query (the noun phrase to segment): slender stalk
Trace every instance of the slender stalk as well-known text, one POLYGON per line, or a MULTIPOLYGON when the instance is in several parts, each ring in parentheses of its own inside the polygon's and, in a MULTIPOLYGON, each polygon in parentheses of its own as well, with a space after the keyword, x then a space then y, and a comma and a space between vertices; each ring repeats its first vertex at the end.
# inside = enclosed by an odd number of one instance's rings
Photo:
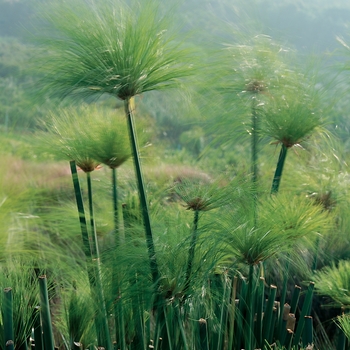
POLYGON ((287 287, 288 283, 289 267, 289 260, 287 260, 286 272, 284 273, 283 286, 280 299, 279 317, 278 320, 278 329, 277 333, 279 337, 281 337, 285 330, 283 329, 284 323, 283 317, 284 313, 284 306, 286 299, 287 287))
POLYGON ((75 161, 71 161, 70 164, 72 177, 77 205, 77 207, 79 215, 80 225, 83 243, 83 247, 85 255, 88 259, 92 257, 91 252, 91 248, 90 246, 88 233, 86 220, 84 208, 81 192, 75 161))
POLYGON ((189 251, 187 267, 185 276, 185 280, 184 291, 186 295, 186 293, 190 285, 190 279, 192 271, 193 262, 195 253, 195 249, 197 237, 198 225, 199 215, 199 211, 195 209, 194 214, 193 230, 192 233, 190 247, 189 251))
POLYGON ((227 288, 227 280, 225 277, 224 282, 224 287, 222 297, 220 314, 220 318, 218 335, 217 350, 218 350, 222 349, 223 339, 222 339, 226 329, 226 319, 224 318, 225 312, 226 301, 227 297, 226 298, 227 288))
POLYGON ((252 180, 254 188, 255 189, 257 178, 258 171, 257 160, 257 155, 258 147, 257 149, 258 139, 258 135, 257 131, 258 125, 258 119, 256 109, 256 98, 257 97, 253 96, 252 101, 252 137, 251 141, 252 155, 251 171, 252 175, 252 180))
POLYGON ((272 318, 270 327, 270 331, 267 338, 268 343, 271 344, 275 331, 276 322, 278 317, 278 309, 275 307, 273 307, 272 318))
POLYGON ((40 307, 36 307, 34 311, 32 316, 33 322, 34 340, 35 350, 44 350, 42 333, 42 329, 40 321, 40 318, 38 314, 40 311, 40 307))
POLYGON ((13 297, 12 288, 5 288, 4 291, 3 315, 4 338, 5 343, 4 345, 4 349, 9 350, 14 350, 14 340, 13 317, 13 297))
POLYGON ((41 275, 43 276, 39 276, 40 298, 40 308, 41 320, 43 331, 43 336, 44 346, 45 350, 54 350, 54 343, 52 327, 49 302, 47 287, 47 280, 45 275, 41 275))
POLYGON ((293 346, 297 346, 299 342, 304 327, 305 321, 305 317, 310 309, 310 306, 312 302, 313 291, 314 287, 314 283, 310 282, 306 296, 304 301, 299 320, 295 334, 293 341, 293 346))
POLYGON ((282 175, 284 165, 287 153, 288 148, 282 143, 281 149, 274 176, 272 184, 271 193, 272 194, 277 193, 278 191, 282 175))
POLYGON ((305 327, 303 333, 303 346, 306 347, 309 345, 313 344, 313 322, 312 324, 313 318, 310 316, 305 316, 305 327))
POLYGON ((235 340, 236 340, 236 349, 238 350, 242 349, 241 345, 242 339, 242 335, 244 335, 244 330, 246 325, 245 322, 244 315, 246 311, 246 304, 245 302, 247 294, 247 284, 244 279, 242 282, 241 289, 239 297, 238 311, 237 314, 237 328, 235 340))
POLYGON ((262 348, 263 340, 263 333, 262 335, 263 327, 263 312, 265 301, 265 278, 260 276, 259 281, 258 290, 257 297, 258 295, 257 302, 257 311, 256 332, 256 336, 258 344, 257 345, 262 348))
POLYGON ((288 329, 287 330, 287 335, 285 341, 285 345, 287 349, 288 350, 292 349, 291 348, 294 332, 292 330, 288 329))
POLYGON ((258 118, 256 108, 256 96, 253 96, 252 99, 252 127, 251 150, 252 154, 251 165, 252 180, 253 194, 254 218, 254 227, 256 227, 257 219, 257 213, 256 209, 257 203, 257 188, 258 166, 258 118))
POLYGON ((167 313, 167 305, 164 305, 163 307, 164 323, 166 330, 163 334, 167 336, 164 339, 162 336, 162 350, 165 348, 166 349, 173 350, 173 346, 172 342, 173 338, 172 336, 172 332, 174 329, 174 327, 172 327, 172 322, 173 318, 171 313, 167 313))
MULTIPOLYGON (((180 309, 180 304, 178 301, 176 305, 174 305, 175 311, 175 316, 177 319, 178 323, 178 327, 180 331, 180 332, 182 347, 185 350, 189 350, 188 344, 187 342, 186 333, 183 322, 184 321, 181 316, 180 309)), ((175 327, 176 329, 176 324, 175 327)))
POLYGON ((114 223, 115 239, 115 243, 116 247, 118 246, 120 242, 119 231, 119 224, 118 201, 117 182, 117 172, 116 168, 112 168, 112 182, 113 202, 113 211, 114 223))
MULTIPOLYGON (((122 300, 121 291, 119 287, 118 266, 116 261, 113 266, 113 277, 112 279, 114 290, 113 292, 115 296, 114 309, 114 328, 116 340, 116 346, 122 349, 126 349, 125 333, 125 329, 124 314, 122 300)), ((121 241, 119 226, 119 219, 120 217, 118 209, 118 203, 117 180, 117 168, 112 168, 112 182, 113 204, 114 231, 115 237, 114 236, 116 252, 120 245, 121 241)))
POLYGON ((237 287, 238 277, 234 276, 232 283, 232 287, 231 300, 230 304, 231 306, 229 323, 230 329, 229 327, 228 342, 228 347, 229 349, 233 349, 233 344, 235 327, 236 309, 236 303, 237 287))
POLYGON ((152 232, 147 201, 146 195, 139 156, 137 141, 134 124, 133 115, 131 108, 130 102, 130 98, 124 99, 125 112, 127 119, 129 134, 134 161, 135 169, 137 180, 142 214, 144 227, 145 227, 146 241, 150 263, 150 266, 153 282, 155 285, 157 291, 158 289, 160 275, 156 258, 155 249, 152 232))
POLYGON ((99 259, 99 251, 98 244, 97 235, 94 217, 93 203, 92 188, 91 177, 91 173, 87 171, 86 175, 87 179, 88 195, 89 208, 91 233, 92 242, 91 247, 92 256, 95 258, 99 259))
POLYGON ((263 328, 263 338, 268 340, 270 333, 271 325, 272 327, 273 310, 275 298, 276 297, 277 287, 271 284, 270 289, 270 294, 268 300, 264 317, 263 328))
POLYGON ((213 317, 208 318, 208 328, 210 333, 209 344, 209 348, 217 350, 221 342, 221 322, 223 309, 223 305, 225 298, 225 291, 226 285, 224 285, 225 282, 222 275, 215 272, 209 279, 209 285, 211 296, 211 306, 213 314, 213 317))
POLYGON ((253 296, 254 290, 253 286, 254 274, 254 267, 253 265, 249 265, 248 287, 247 298, 246 302, 247 304, 247 325, 245 328, 246 339, 246 343, 245 346, 247 350, 252 350, 253 348, 253 340, 254 320, 254 316, 255 312, 254 307, 254 300, 253 296))
POLYGON ((295 285, 292 297, 290 312, 290 313, 295 314, 298 303, 301 290, 301 287, 296 285, 295 285))
POLYGON ((104 346, 108 350, 112 350, 112 345, 109 333, 109 329, 107 319, 107 313, 103 294, 101 277, 99 265, 99 258, 94 259, 89 240, 86 219, 82 195, 75 161, 71 161, 70 164, 72 177, 79 216, 84 251, 88 264, 93 263, 92 269, 87 265, 87 269, 90 286, 90 290, 94 298, 98 303, 98 314, 95 320, 96 329, 99 346, 104 346))
POLYGON ((199 322, 199 349, 202 350, 209 350, 208 336, 207 327, 207 323, 205 319, 201 318, 198 322, 199 322))

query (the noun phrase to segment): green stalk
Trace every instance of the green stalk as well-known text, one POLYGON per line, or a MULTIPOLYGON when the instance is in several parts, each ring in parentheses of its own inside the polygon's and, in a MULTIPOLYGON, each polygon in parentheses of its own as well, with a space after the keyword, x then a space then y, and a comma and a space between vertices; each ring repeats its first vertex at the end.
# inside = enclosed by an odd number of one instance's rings
POLYGON ((138 149, 137 141, 134 124, 133 115, 130 104, 130 98, 124 99, 125 112, 127 119, 129 134, 134 161, 135 169, 137 180, 142 214, 144 227, 145 227, 146 241, 148 252, 152 277, 157 293, 158 291, 159 281, 160 275, 156 258, 155 248, 153 238, 150 220, 148 207, 141 168, 138 149))
POLYGON ((224 316, 223 324, 224 324, 223 330, 224 338, 223 343, 225 348, 230 339, 230 322, 231 304, 232 294, 236 292, 231 290, 233 286, 231 282, 231 278, 227 275, 225 273, 225 280, 227 292, 224 300, 223 303, 225 305, 224 316))
POLYGON ((223 309, 222 308, 225 296, 225 288, 223 280, 222 275, 215 272, 210 278, 209 283, 210 283, 211 307, 213 313, 213 317, 208 318, 208 326, 210 335, 209 344, 209 348, 217 350, 219 345, 221 341, 220 339, 221 335, 219 334, 221 331, 221 321, 223 309))
POLYGON ((98 314, 95 320, 96 329, 99 346, 104 346, 108 350, 112 350, 112 345, 109 333, 106 308, 103 294, 101 277, 99 265, 99 259, 94 259, 89 241, 86 219, 78 175, 75 161, 71 161, 70 164, 73 183, 79 216, 84 251, 88 264, 93 263, 92 269, 87 265, 87 269, 90 286, 90 290, 94 298, 98 303, 98 314))
POLYGON ((208 336, 207 327, 207 323, 205 319, 199 319, 199 349, 202 350, 209 350, 208 336))
POLYGON ((89 208, 91 233, 92 243, 90 247, 91 247, 92 256, 95 258, 99 259, 99 251, 98 244, 97 235, 94 217, 93 203, 92 190, 91 176, 91 172, 87 172, 86 175, 87 179, 88 197, 89 208))
POLYGON ((125 324, 124 319, 124 311, 120 294, 120 292, 119 287, 116 292, 117 296, 114 298, 116 299, 114 305, 114 312, 115 330, 114 328, 116 339, 116 345, 118 349, 125 350, 126 348, 125 324))
POLYGON ((130 349, 138 350, 140 349, 144 349, 146 348, 145 337, 145 328, 143 316, 142 303, 139 299, 139 297, 135 298, 133 298, 131 302, 132 304, 132 309, 134 325, 135 333, 132 343, 131 345, 130 343, 130 349))
POLYGON ((257 331, 256 332, 256 336, 259 348, 260 347, 262 347, 263 341, 263 333, 262 335, 263 327, 263 310, 265 302, 265 278, 260 276, 259 281, 257 297, 257 318, 256 327, 257 331))
POLYGON ((237 284, 238 280, 237 276, 234 276, 232 284, 232 290, 230 306, 231 305, 230 319, 229 324, 230 325, 228 337, 228 342, 229 346, 228 347, 229 349, 233 349, 233 344, 235 327, 236 309, 236 304, 237 284))
POLYGON ((271 193, 272 194, 277 193, 278 191, 282 175, 284 165, 287 153, 288 148, 282 143, 281 149, 274 176, 272 184, 271 193))
POLYGON ((268 300, 264 317, 263 326, 263 338, 269 340, 270 331, 272 324, 273 311, 275 299, 277 291, 277 287, 271 284, 270 288, 270 292, 268 300))
POLYGON ((312 322, 313 320, 311 316, 305 316, 305 325, 303 333, 303 346, 306 347, 309 345, 313 344, 313 324, 312 322))
POLYGON ((162 309, 163 309, 164 320, 166 329, 166 340, 162 338, 162 350, 163 350, 165 346, 165 349, 173 350, 172 341, 173 339, 172 332, 174 329, 174 327, 172 327, 172 322, 173 318, 171 314, 169 315, 166 310, 167 306, 165 304, 162 309))
POLYGON ((187 293, 186 293, 190 285, 190 281, 193 263, 195 253, 195 249, 197 237, 199 215, 199 211, 195 209, 194 214, 193 230, 192 233, 190 247, 189 251, 187 267, 185 275, 185 280, 184 289, 185 297, 187 293))
POLYGON ((49 302, 47 287, 47 280, 45 275, 41 275, 43 276, 39 276, 40 299, 40 307, 41 321, 43 333, 43 338, 44 346, 45 350, 54 350, 54 343, 52 327, 49 302))
MULTIPOLYGON (((75 194, 79 216, 81 232, 82 236, 83 246, 84 252, 86 257, 91 259, 92 257, 91 249, 90 245, 85 214, 82 196, 75 161, 71 161, 70 164, 71 171, 75 194)), ((93 281, 93 277, 92 280, 90 281, 93 281)))
POLYGON ((255 312, 254 308, 253 287, 254 267, 253 265, 249 265, 248 287, 247 298, 246 302, 247 304, 247 325, 245 328, 245 342, 246 340, 245 346, 247 350, 252 350, 253 348, 253 340, 254 320, 254 316, 255 312))
POLYGON ((244 314, 246 310, 246 303, 245 303, 247 292, 247 284, 244 279, 242 282, 240 295, 239 296, 239 302, 238 307, 237 322, 236 343, 236 349, 239 350, 241 349, 241 340, 242 336, 244 333, 245 325, 244 314))
POLYGON ((287 330, 287 335, 285 341, 285 345, 287 349, 288 350, 292 349, 291 348, 294 332, 292 330, 288 329, 287 330))
POLYGON ((290 313, 295 314, 298 303, 301 290, 301 287, 296 285, 295 285, 292 297, 290 312, 290 313))
POLYGON ((277 335, 277 339, 279 340, 281 344, 284 344, 285 338, 287 334, 286 332, 287 330, 287 321, 291 314, 290 313, 290 305, 287 303, 280 307, 283 307, 282 324, 282 326, 277 335))
MULTIPOLYGON (((125 331, 124 314, 121 296, 121 292, 119 286, 118 270, 117 261, 113 267, 113 282, 115 298, 114 308, 114 312, 115 330, 114 328, 116 338, 117 346, 124 350, 125 348, 126 350, 125 331)), ((116 250, 120 245, 119 226, 118 197, 117 186, 117 172, 116 168, 112 168, 112 182, 113 204, 113 212, 115 240, 115 246, 116 250)))
POLYGON ((223 349, 222 348, 222 335, 225 333, 226 327, 225 311, 226 302, 227 296, 226 298, 227 282, 225 278, 224 283, 224 287, 222 295, 221 307, 220 314, 220 318, 218 334, 217 350, 223 349))
POLYGON ((284 324, 283 315, 284 317, 284 306, 286 299, 288 281, 289 269, 289 259, 287 262, 286 271, 284 275, 282 293, 281 291, 280 304, 279 313, 278 324, 278 328, 277 333, 280 340, 285 331, 283 328, 284 324))
MULTIPOLYGON (((189 350, 189 348, 187 342, 186 333, 183 322, 184 321, 181 316, 180 311, 180 304, 178 301, 176 305, 174 305, 175 309, 175 317, 176 317, 178 321, 178 325, 180 332, 182 347, 185 350, 189 350)), ((175 328, 177 328, 176 325, 175 328)))
POLYGON ((256 99, 254 96, 252 99, 252 137, 251 141, 252 153, 252 162, 251 166, 252 178, 252 182, 255 190, 255 187, 257 180, 258 167, 257 166, 257 153, 258 135, 257 130, 258 124, 258 120, 256 110, 256 99))
POLYGON ((314 283, 310 282, 306 296, 303 305, 295 334, 293 341, 293 345, 297 346, 300 340, 301 335, 304 327, 305 321, 305 317, 310 309, 310 306, 312 302, 313 291, 314 287, 314 283))
POLYGON ((36 307, 33 313, 32 319, 33 321, 34 336, 34 340, 35 350, 44 350, 43 344, 42 329, 40 321, 40 318, 38 314, 40 311, 40 307, 36 307))
POLYGON ((114 221, 115 239, 115 243, 116 247, 119 246, 119 245, 121 238, 119 235, 119 221, 118 202, 117 182, 117 172, 116 168, 112 168, 112 182, 113 202, 113 213, 114 221))
POLYGON ((9 350, 14 350, 14 340, 13 317, 13 299, 12 288, 5 288, 4 291, 4 298, 2 312, 3 310, 3 318, 4 336, 5 345, 4 343, 4 349, 9 350))
POLYGON ((269 344, 271 344, 274 336, 276 323, 278 316, 278 308, 274 307, 273 306, 272 318, 270 327, 270 331, 268 336, 267 339, 269 344))
POLYGON ((256 227, 257 217, 256 207, 257 205, 257 186, 258 166, 257 162, 258 158, 258 120, 256 108, 256 98, 257 97, 253 96, 252 101, 252 130, 251 149, 252 153, 251 168, 252 177, 253 195, 254 217, 254 227, 256 227))

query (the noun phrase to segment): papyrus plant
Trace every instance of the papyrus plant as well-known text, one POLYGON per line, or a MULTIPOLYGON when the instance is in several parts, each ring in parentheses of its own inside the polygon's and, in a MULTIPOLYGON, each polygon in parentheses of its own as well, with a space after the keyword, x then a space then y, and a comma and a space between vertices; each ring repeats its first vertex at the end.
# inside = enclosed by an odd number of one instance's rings
POLYGON ((174 186, 173 189, 175 193, 181 200, 184 204, 182 205, 188 210, 193 211, 194 215, 191 237, 186 270, 185 277, 184 291, 186 297, 190 283, 192 271, 192 267, 195 255, 195 249, 198 237, 198 232, 199 214, 223 206, 229 202, 228 190, 225 186, 220 185, 220 181, 210 181, 206 182, 196 181, 192 181, 184 179, 180 179, 174 186))
POLYGON ((350 306, 350 277, 349 268, 350 264, 349 261, 341 260, 337 265, 334 263, 330 266, 325 267, 319 271, 316 272, 314 279, 316 284, 316 288, 319 294, 330 296, 333 301, 333 305, 340 306, 348 309, 350 306))
MULTIPOLYGON (((98 343, 110 348, 111 346, 107 321, 107 312, 105 304, 101 275, 100 256, 94 215, 91 173, 97 166, 98 162, 93 159, 93 151, 95 147, 98 134, 96 126, 99 116, 94 108, 83 108, 71 108, 63 110, 58 114, 52 116, 51 121, 48 125, 49 137, 56 153, 70 161, 71 170, 79 217, 83 243, 84 252, 87 260, 87 266, 89 277, 90 287, 93 297, 97 299, 101 306, 100 310, 95 320, 98 343), (76 165, 86 173, 88 193, 88 198, 90 217, 90 234, 89 234, 82 195, 76 165), (101 329, 101 325, 105 325, 101 329)), ((105 131, 100 128, 100 133, 105 131)))
POLYGON ((306 77, 301 74, 296 74, 294 85, 287 85, 282 92, 269 101, 262 114, 263 118, 262 129, 263 134, 273 139, 275 144, 281 144, 281 149, 278 160, 272 184, 271 193, 278 192, 285 160, 288 150, 295 146, 299 146, 309 138, 313 132, 321 132, 324 126, 324 120, 318 99, 317 92, 312 85, 306 83, 306 77))
MULTIPOLYGON (((320 206, 315 206, 312 202, 305 198, 289 196, 274 196, 260 203, 258 207, 258 228, 254 227, 251 222, 233 211, 228 211, 228 215, 222 215, 214 230, 223 243, 221 250, 223 254, 220 265, 232 269, 233 273, 240 271, 245 272, 246 268, 249 269, 246 289, 243 298, 244 307, 240 310, 240 315, 247 314, 241 325, 244 330, 244 340, 247 348, 252 348, 257 340, 261 346, 265 336, 267 340, 271 336, 265 332, 263 322, 259 323, 260 331, 256 330, 254 316, 257 311, 254 296, 258 293, 261 264, 277 256, 287 254, 291 256, 298 253, 296 246, 306 237, 319 234, 329 226, 329 219, 328 214, 324 212, 320 206)), ((261 319, 260 311, 257 319, 261 319)))
MULTIPOLYGON (((215 127, 220 129, 223 133, 218 137, 221 142, 225 141, 230 143, 239 139, 243 141, 248 132, 250 140, 250 152, 251 160, 250 165, 252 182, 255 193, 252 201, 255 208, 257 204, 258 178, 259 171, 258 166, 259 143, 261 138, 261 111, 264 109, 266 100, 272 99, 276 91, 280 90, 288 79, 290 72, 285 63, 285 53, 288 51, 268 36, 258 35, 251 38, 245 38, 244 43, 226 44, 218 60, 223 61, 219 65, 219 76, 217 78, 220 91, 225 97, 224 104, 226 107, 223 120, 220 120, 215 127)), ((256 227, 256 214, 254 214, 255 225, 256 227)))
POLYGON ((107 1, 102 3, 78 1, 68 5, 60 4, 46 15, 48 25, 47 34, 43 41, 43 53, 39 68, 44 74, 43 88, 63 98, 69 95, 94 96, 108 94, 124 101, 124 105, 138 185, 153 283, 158 284, 159 274, 143 178, 140 163, 131 100, 136 95, 149 91, 179 86, 180 79, 191 74, 188 52, 176 42, 175 37, 168 31, 169 27, 168 20, 163 16, 154 1, 145 1, 128 5, 122 2, 114 3, 107 1))

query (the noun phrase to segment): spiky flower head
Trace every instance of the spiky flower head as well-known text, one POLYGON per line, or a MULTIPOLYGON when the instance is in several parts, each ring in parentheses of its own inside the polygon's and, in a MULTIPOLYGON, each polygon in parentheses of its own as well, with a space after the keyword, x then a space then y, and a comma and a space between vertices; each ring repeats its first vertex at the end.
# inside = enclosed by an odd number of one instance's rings
POLYGON ((319 234, 329 226, 329 217, 320 207, 316 206, 308 199, 298 197, 282 196, 273 196, 268 200, 259 204, 258 211, 258 228, 254 228, 249 222, 240 223, 241 218, 236 216, 232 212, 227 216, 220 216, 220 222, 215 224, 219 230, 218 235, 222 234, 224 245, 223 251, 225 252, 224 260, 228 263, 233 264, 242 263, 250 265, 255 265, 277 254, 281 254, 292 251, 296 244, 304 237, 310 235, 319 234))
POLYGON ((335 305, 350 308, 350 261, 341 260, 336 266, 334 263, 330 266, 328 266, 319 271, 317 271, 314 277, 315 286, 319 293, 331 297, 333 300, 335 305))
POLYGON ((88 1, 78 1, 71 2, 61 2, 54 9, 50 8, 46 16, 48 27, 42 40, 44 51, 39 59, 39 70, 44 73, 43 86, 61 97, 78 93, 85 95, 110 94, 124 100, 143 92, 177 86, 180 78, 190 75, 192 71, 188 56, 188 51, 175 42, 174 38, 169 32, 168 19, 161 15, 158 6, 155 1, 149 0, 128 4, 121 1, 116 2, 108 1, 99 2, 94 0, 88 1))
POLYGON ((99 111, 95 108, 94 111, 95 115, 98 116, 95 120, 90 131, 91 136, 94 140, 91 152, 92 155, 98 162, 106 165, 112 169, 120 167, 124 162, 130 158, 131 154, 130 144, 128 138, 128 132, 124 114, 118 114, 113 110, 109 110, 103 109, 99 111))
POLYGON ((350 315, 348 314, 344 314, 342 315, 337 317, 336 323, 339 327, 344 333, 347 339, 350 339, 350 315))
POLYGON ((49 133, 46 136, 50 145, 50 149, 52 153, 56 154, 59 158, 64 159, 69 161, 74 160, 77 166, 85 172, 92 172, 99 164, 94 158, 91 151, 93 147, 91 143, 94 142, 91 138, 90 130, 93 123, 91 116, 87 118, 86 114, 89 110, 86 108, 71 108, 60 109, 59 111, 51 113, 50 120, 46 125, 49 133))
POLYGON ((125 119, 121 116, 112 111, 97 107, 96 105, 84 105, 77 108, 68 108, 60 110, 56 113, 51 115, 51 122, 47 124, 52 152, 56 153, 62 158, 69 160, 75 160, 77 166, 85 172, 91 172, 101 163, 105 164, 112 168, 118 167, 122 164, 129 158, 131 154, 126 127, 125 119))
POLYGON ((226 45, 224 53, 225 59, 224 65, 226 72, 224 76, 225 88, 229 91, 237 93, 250 93, 254 94, 261 93, 265 94, 274 89, 279 88, 288 75, 288 70, 284 61, 283 55, 287 50, 268 36, 264 35, 258 35, 251 38, 244 38, 244 44, 232 44, 226 45))
POLYGON ((280 143, 289 148, 299 144, 307 139, 313 132, 322 130, 323 122, 321 112, 313 104, 312 97, 307 94, 294 94, 296 95, 282 96, 271 101, 262 112, 262 120, 261 133, 265 136, 270 137, 276 141, 275 143, 280 143))
POLYGON ((226 188, 224 186, 220 185, 219 181, 205 181, 195 180, 181 179, 176 182, 172 189, 177 196, 184 202, 184 206, 187 210, 200 211, 206 211, 223 206, 229 202, 229 195, 226 188))

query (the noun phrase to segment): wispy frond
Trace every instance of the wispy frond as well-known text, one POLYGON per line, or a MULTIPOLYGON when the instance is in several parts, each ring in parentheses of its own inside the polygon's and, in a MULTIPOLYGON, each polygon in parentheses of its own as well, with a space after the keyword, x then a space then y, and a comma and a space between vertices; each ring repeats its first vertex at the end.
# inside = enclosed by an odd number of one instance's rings
POLYGON ((45 16, 47 24, 44 35, 41 35, 42 48, 41 55, 37 58, 39 71, 44 74, 42 82, 43 88, 61 97, 77 93, 85 95, 110 94, 123 100, 147 91, 162 89, 179 85, 179 79, 192 74, 192 62, 188 50, 176 41, 173 35, 169 33, 169 26, 168 19, 161 15, 156 3, 151 0, 129 5, 121 1, 116 2, 108 1, 101 2, 93 1, 89 2, 77 1, 73 3, 65 3, 61 2, 53 8, 49 7, 45 16))

